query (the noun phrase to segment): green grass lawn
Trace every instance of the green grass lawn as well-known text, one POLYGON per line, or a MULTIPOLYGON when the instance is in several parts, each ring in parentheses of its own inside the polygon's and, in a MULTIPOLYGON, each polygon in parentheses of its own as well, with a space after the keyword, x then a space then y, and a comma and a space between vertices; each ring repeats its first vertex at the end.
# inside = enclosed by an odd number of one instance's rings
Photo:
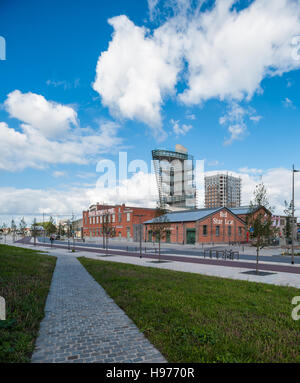
POLYGON ((300 295, 300 289, 247 282, 144 267, 112 262, 79 258, 80 262, 136 324, 157 349, 164 355, 169 362, 300 362, 300 321, 294 321, 290 315, 294 307, 291 303, 292 297, 300 295))
POLYGON ((4 245, 0 245, 0 296, 4 297, 6 301, 6 321, 0 321, 0 362, 29 362, 34 348, 34 343, 38 333, 40 321, 44 318, 44 308, 51 282, 52 276, 57 258, 42 254, 33 250, 4 245))

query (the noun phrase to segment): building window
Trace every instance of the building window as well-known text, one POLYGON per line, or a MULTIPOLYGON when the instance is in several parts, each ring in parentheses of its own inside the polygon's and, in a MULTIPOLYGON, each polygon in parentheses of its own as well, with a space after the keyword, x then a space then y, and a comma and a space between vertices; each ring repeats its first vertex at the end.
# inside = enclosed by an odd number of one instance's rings
POLYGON ((89 223, 92 224, 92 218, 90 216, 89 221, 89 223))
POLYGON ((123 213, 119 212, 118 217, 118 221, 121 222, 122 220, 122 214, 123 213))
POLYGON ((231 226, 228 226, 228 235, 230 238, 232 231, 231 230, 231 226))
POLYGON ((206 236, 207 234, 207 225, 203 225, 203 235, 206 236))
POLYGON ((216 236, 218 237, 220 234, 220 226, 216 226, 216 236))
POLYGON ((127 215, 127 222, 130 222, 130 213, 125 214, 127 215))
POLYGON ((101 214, 100 218, 100 222, 102 225, 103 220, 103 216, 101 214))
POLYGON ((112 222, 115 223, 115 214, 112 214, 112 222))
POLYGON ((238 231, 239 236, 242 236, 242 227, 240 227, 239 226, 238 231))

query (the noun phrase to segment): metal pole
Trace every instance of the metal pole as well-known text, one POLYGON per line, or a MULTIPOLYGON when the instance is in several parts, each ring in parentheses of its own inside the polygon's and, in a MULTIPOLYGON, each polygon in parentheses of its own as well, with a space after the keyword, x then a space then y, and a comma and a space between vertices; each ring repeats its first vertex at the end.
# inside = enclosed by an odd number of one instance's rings
POLYGON ((43 234, 44 240, 44 244, 45 242, 45 234, 44 221, 44 212, 43 214, 43 232, 44 236, 43 234))
POLYGON ((294 264, 294 214, 295 210, 294 203, 294 165, 293 163, 292 172, 292 231, 292 259, 291 263, 294 264))
POLYGON ((142 258, 142 229, 141 220, 141 216, 140 218, 140 258, 142 258))

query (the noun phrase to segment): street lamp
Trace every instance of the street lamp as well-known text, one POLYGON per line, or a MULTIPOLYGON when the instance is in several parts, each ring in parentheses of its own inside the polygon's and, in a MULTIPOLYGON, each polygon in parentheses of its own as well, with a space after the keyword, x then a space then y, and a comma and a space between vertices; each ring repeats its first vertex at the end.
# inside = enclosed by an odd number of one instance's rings
POLYGON ((294 264, 294 223, 295 207, 295 203, 294 186, 294 173, 299 172, 300 172, 300 170, 296 170, 293 164, 292 171, 292 259, 291 263, 294 264))

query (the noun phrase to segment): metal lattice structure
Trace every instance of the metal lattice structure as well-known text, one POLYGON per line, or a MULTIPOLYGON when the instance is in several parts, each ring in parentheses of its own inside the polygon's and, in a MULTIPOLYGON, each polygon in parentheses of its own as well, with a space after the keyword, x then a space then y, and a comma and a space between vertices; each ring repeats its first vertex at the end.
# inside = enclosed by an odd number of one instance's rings
POLYGON ((196 206, 196 190, 194 172, 194 158, 186 152, 188 151, 180 145, 176 145, 176 150, 174 151, 158 149, 152 151, 152 156, 158 189, 159 195, 159 199, 161 206, 171 209, 173 208, 181 208, 194 209, 196 206))

